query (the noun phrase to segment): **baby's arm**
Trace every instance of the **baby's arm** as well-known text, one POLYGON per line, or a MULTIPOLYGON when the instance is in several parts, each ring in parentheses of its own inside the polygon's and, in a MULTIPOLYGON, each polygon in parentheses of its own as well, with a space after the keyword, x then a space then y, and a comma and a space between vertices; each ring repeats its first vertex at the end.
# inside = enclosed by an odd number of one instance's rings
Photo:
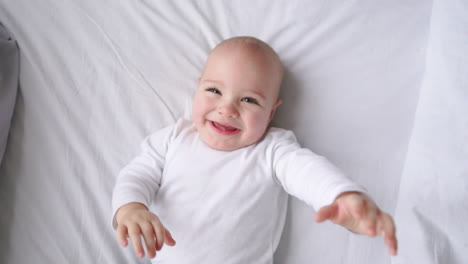
POLYGON ((163 225, 157 216, 148 210, 148 206, 153 202, 161 184, 161 179, 166 156, 169 143, 173 134, 174 126, 170 126, 155 133, 146 138, 141 145, 142 149, 141 153, 138 155, 120 171, 113 191, 112 204, 113 209, 112 224, 116 230, 117 238, 121 245, 127 247, 127 237, 131 238, 135 253, 139 257, 144 257, 144 251, 142 247, 141 236, 143 236, 147 249, 147 255, 151 258, 155 257, 157 249, 159 251, 164 243, 171 246, 176 244, 171 235, 163 225))
POLYGON ((347 192, 338 196, 332 204, 322 207, 315 216, 315 222, 322 222, 326 220, 331 220, 333 223, 341 225, 353 232, 370 236, 381 235, 389 249, 390 255, 397 255, 397 242, 395 234, 395 226, 391 216, 380 210, 376 204, 365 194, 357 192, 347 192))
POLYGON ((164 243, 170 246, 174 246, 176 242, 172 237, 171 233, 165 228, 157 216, 149 211, 146 206, 140 203, 130 203, 119 208, 116 214, 117 228, 116 232, 118 240, 123 247, 128 246, 127 237, 129 237, 132 241, 134 250, 136 255, 140 258, 144 256, 144 252, 141 241, 140 236, 143 236, 146 245, 148 257, 153 258, 156 256, 156 251, 160 251, 164 243))
POLYGON ((397 251, 397 243, 395 235, 395 226, 391 217, 380 210, 372 200, 364 194, 365 189, 352 181, 335 166, 325 158, 318 155, 307 149, 300 147, 292 132, 279 129, 272 129, 268 135, 272 143, 272 160, 276 178, 286 191, 290 194, 312 206, 318 211, 314 219, 319 223, 328 219, 349 229, 354 232, 374 236, 378 234, 383 236, 391 254, 396 255, 397 251))

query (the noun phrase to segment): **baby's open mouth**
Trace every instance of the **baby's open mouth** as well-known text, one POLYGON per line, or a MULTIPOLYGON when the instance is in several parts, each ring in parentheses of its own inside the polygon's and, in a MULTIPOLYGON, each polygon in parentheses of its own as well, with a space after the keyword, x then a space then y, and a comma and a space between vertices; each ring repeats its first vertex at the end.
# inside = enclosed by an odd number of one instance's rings
POLYGON ((224 125, 213 121, 210 121, 211 126, 219 133, 226 135, 232 135, 237 133, 240 132, 240 129, 228 125, 224 125))

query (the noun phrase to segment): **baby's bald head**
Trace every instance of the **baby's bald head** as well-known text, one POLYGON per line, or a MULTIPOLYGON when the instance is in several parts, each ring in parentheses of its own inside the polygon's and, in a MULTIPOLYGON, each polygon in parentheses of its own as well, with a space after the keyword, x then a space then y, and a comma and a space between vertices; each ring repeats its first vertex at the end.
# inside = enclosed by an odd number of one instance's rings
POLYGON ((284 73, 283 67, 279 57, 275 51, 266 43, 256 38, 247 36, 240 36, 227 39, 219 43, 210 53, 206 62, 204 73, 208 64, 213 57, 222 56, 233 53, 237 56, 245 58, 246 64, 250 63, 254 63, 263 68, 268 67, 270 72, 269 76, 274 82, 274 91, 278 97, 284 73))

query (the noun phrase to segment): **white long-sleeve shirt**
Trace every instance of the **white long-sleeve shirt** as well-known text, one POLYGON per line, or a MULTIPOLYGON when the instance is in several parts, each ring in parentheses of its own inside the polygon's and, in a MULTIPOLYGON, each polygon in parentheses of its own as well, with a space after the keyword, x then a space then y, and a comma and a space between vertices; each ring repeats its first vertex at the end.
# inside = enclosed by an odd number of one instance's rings
MULTIPOLYGON (((299 146, 292 131, 276 128, 270 128, 262 140, 255 144, 233 151, 219 151, 211 148, 202 141, 192 122, 181 119, 174 125, 161 130, 147 137, 142 144, 142 152, 120 171, 113 195, 113 216, 121 206, 131 202, 138 202, 145 205, 158 216, 177 242, 175 247, 164 247, 152 262, 174 264, 195 263, 214 264, 273 263, 273 255, 282 233, 287 207, 287 192, 317 209, 332 202, 340 193, 348 191, 364 191, 362 187, 352 182, 325 158, 299 146)), ((113 221, 114 229, 117 223, 113 221)))

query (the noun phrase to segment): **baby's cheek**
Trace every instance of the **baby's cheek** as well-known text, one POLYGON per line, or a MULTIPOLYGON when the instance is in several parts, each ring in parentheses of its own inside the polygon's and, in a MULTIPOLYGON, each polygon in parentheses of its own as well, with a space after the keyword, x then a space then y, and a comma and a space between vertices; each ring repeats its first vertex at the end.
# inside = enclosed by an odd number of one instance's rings
POLYGON ((263 115, 260 116, 256 116, 256 117, 253 123, 254 123, 253 128, 254 126, 255 134, 258 139, 262 137, 265 132, 268 125, 268 117, 267 117, 263 115))
POLYGON ((201 98, 196 98, 194 101, 192 109, 192 118, 194 122, 196 122, 202 119, 206 113, 207 103, 201 98))

